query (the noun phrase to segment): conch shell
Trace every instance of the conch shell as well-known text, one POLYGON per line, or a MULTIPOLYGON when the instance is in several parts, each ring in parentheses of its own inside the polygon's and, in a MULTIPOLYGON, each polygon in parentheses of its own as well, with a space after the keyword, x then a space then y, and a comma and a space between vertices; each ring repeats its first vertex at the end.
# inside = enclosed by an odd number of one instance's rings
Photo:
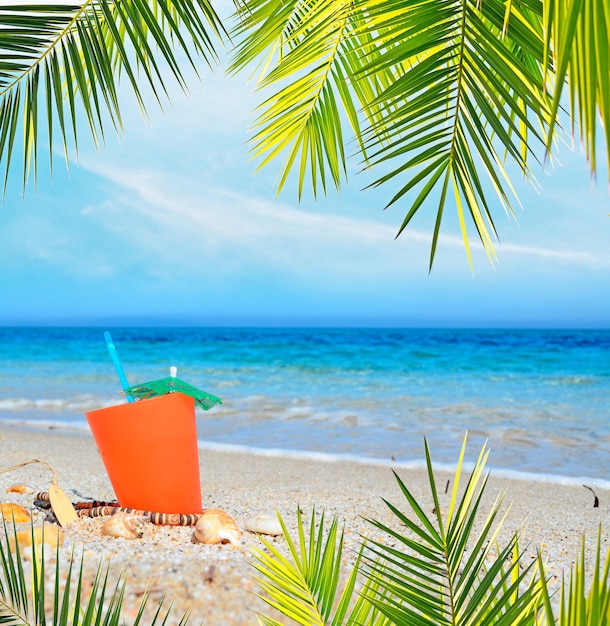
POLYGON ((230 543, 235 546, 240 545, 241 532, 234 519, 227 513, 219 509, 211 509, 203 512, 196 523, 194 534, 197 540, 205 544, 230 543))
MULTIPOLYGON (((32 528, 28 528, 19 532, 15 533, 18 544, 21 550, 34 544, 37 549, 43 542, 43 538, 46 545, 54 549, 58 546, 63 545, 64 537, 61 527, 55 524, 43 523, 43 525, 32 528)), ((9 544, 12 550, 15 546, 15 537, 9 533, 9 544)))
POLYGON ((0 517, 4 517, 6 521, 13 521, 17 523, 30 521, 30 515, 27 509, 17 504, 11 503, 2 503, 0 506, 0 517))
POLYGON ((148 521, 148 517, 131 513, 117 512, 110 517, 104 524, 102 528, 102 534, 116 538, 133 539, 140 537, 143 533, 144 527, 148 521))

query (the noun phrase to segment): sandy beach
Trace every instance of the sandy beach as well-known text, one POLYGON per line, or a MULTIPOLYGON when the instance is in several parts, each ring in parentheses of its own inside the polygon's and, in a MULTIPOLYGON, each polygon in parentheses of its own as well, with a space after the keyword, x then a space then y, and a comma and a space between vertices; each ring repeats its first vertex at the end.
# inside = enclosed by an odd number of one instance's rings
MULTIPOLYGON (((147 587, 151 595, 146 615, 151 615, 164 594, 172 609, 168 624, 177 624, 185 611, 192 613, 188 624, 237 625, 256 624, 256 611, 270 612, 256 594, 251 551, 262 545, 257 535, 244 531, 240 547, 194 543, 191 528, 147 526, 142 538, 134 540, 117 539, 100 535, 102 519, 82 519, 66 528, 62 552, 68 557, 73 545, 84 556, 86 577, 92 577, 101 559, 110 566, 112 578, 127 571, 127 587, 124 604, 126 621, 133 617, 147 587)), ((345 527, 346 549, 344 555, 346 572, 363 535, 376 538, 380 534, 362 518, 369 517, 396 526, 396 522, 381 498, 386 498, 404 510, 408 508, 397 487, 390 468, 360 463, 331 462, 201 450, 200 457, 203 508, 220 508, 230 513, 241 527, 250 515, 280 512, 291 529, 295 528, 297 506, 308 521, 313 507, 329 517, 336 514, 345 527)), ((609 545, 610 509, 610 490, 595 487, 600 506, 593 508, 593 494, 581 486, 517 480, 494 476, 492 471, 483 508, 484 513, 500 491, 507 490, 505 502, 511 506, 503 531, 504 538, 523 525, 521 544, 528 558, 535 558, 537 547, 542 547, 547 558, 549 574, 560 578, 564 566, 569 568, 578 552, 582 534, 586 534, 589 553, 601 523, 603 527, 603 550, 609 545)), ((109 500, 115 497, 92 437, 55 431, 27 431, 4 426, 0 430, 0 469, 35 458, 47 461, 59 471, 59 482, 72 501, 90 499, 109 500)), ((41 492, 47 489, 52 475, 42 465, 31 465, 0 476, 0 500, 33 508, 32 495, 6 493, 7 486, 25 482, 41 492)), ((433 506, 424 469, 395 469, 421 503, 431 511, 433 506)), ((437 477, 440 486, 453 475, 439 470, 437 477)), ((474 461, 479 450, 470 448, 467 460, 474 461)), ((281 536, 271 540, 281 547, 285 542, 281 536)))

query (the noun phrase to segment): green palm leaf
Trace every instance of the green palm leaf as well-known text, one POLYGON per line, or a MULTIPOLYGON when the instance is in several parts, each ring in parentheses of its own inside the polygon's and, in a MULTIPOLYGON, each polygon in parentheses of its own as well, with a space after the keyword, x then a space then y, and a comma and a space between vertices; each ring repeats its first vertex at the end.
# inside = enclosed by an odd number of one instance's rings
POLYGON ((532 564, 520 572, 516 535, 493 553, 503 520, 500 515, 502 497, 498 498, 477 531, 476 525, 487 478, 484 469, 488 451, 483 449, 464 488, 460 486, 466 439, 455 475, 453 490, 445 517, 441 510, 440 499, 436 489, 430 453, 426 442, 426 459, 435 511, 432 518, 423 510, 402 480, 396 475, 400 489, 411 509, 411 515, 388 502, 388 506, 397 519, 409 532, 397 531, 378 521, 368 520, 394 540, 394 546, 381 541, 371 541, 364 565, 367 577, 387 592, 371 600, 377 609, 394 622, 433 626, 482 626, 490 624, 514 625, 535 623, 535 613, 541 591, 537 584, 529 584, 522 592, 521 587, 531 573, 532 564), (511 556, 517 566, 504 566, 511 556))
POLYGON ((531 164, 552 147, 564 85, 569 84, 572 122, 578 122, 591 166, 594 172, 597 116, 601 118, 610 155, 610 7, 605 0, 365 0, 348 2, 291 0, 278 6, 271 0, 248 0, 238 13, 239 26, 233 31, 238 43, 232 70, 259 63, 258 86, 266 92, 273 90, 260 106, 252 140, 252 154, 263 166, 276 159, 283 159, 278 187, 280 191, 292 169, 298 172, 299 198, 309 173, 315 197, 318 183, 325 189, 329 175, 338 188, 346 171, 345 150, 348 126, 367 169, 373 167, 383 171, 370 186, 386 186, 394 190, 386 207, 401 203, 407 208, 398 235, 424 210, 434 216, 430 262, 432 267, 447 205, 456 211, 470 263, 469 233, 473 228, 491 260, 495 259, 494 242, 498 239, 494 221, 498 208, 512 216, 516 197, 508 172, 515 167, 535 185, 531 164))
MULTIPOLYGON (((45 563, 45 544, 32 544, 32 573, 26 575, 14 525, 3 520, 4 535, 0 539, 0 624, 19 626, 34 624, 44 626, 49 622, 54 626, 92 626, 96 625, 117 626, 124 623, 122 604, 125 588, 125 576, 121 577, 113 583, 109 579, 108 564, 101 559, 86 602, 82 601, 81 593, 84 585, 84 562, 82 556, 77 574, 73 569, 75 554, 71 553, 66 574, 60 573, 61 555, 58 546, 55 556, 55 566, 53 574, 52 608, 47 607, 46 590, 49 578, 45 563)), ((163 610, 163 601, 160 602, 149 626, 162 626, 167 620, 170 611, 163 610)), ((137 626, 141 623, 148 596, 145 594, 133 624, 137 626)), ((180 626, 184 626, 188 620, 185 615, 180 621, 180 626)), ((35 532, 32 525, 32 537, 35 532)))
MULTIPOLYGON (((610 7, 605 0, 544 0, 545 11, 544 16, 547 49, 552 52, 557 88, 553 101, 552 118, 554 123, 562 102, 563 89, 567 86, 571 110, 572 134, 576 133, 576 124, 593 174, 597 171, 597 132, 600 127, 604 130, 606 154, 610 158, 610 7)), ((550 152, 555 122, 548 137, 548 148, 550 152)), ((552 75, 551 69, 547 66, 547 74, 552 75)))
MULTIPOLYGON (((397 530, 376 520, 367 520, 377 529, 387 534, 388 540, 365 540, 340 598, 337 587, 343 539, 337 535, 336 517, 327 532, 324 528, 324 517, 318 521, 313 512, 308 538, 299 512, 297 520, 297 540, 292 540, 282 520, 288 555, 280 547, 263 540, 264 550, 256 550, 254 566, 259 573, 258 582, 267 603, 297 624, 346 624, 352 626, 387 626, 391 624, 407 624, 415 626, 503 626, 534 625, 539 623, 537 612, 545 597, 542 563, 538 575, 534 572, 536 561, 523 568, 516 536, 499 546, 498 536, 503 520, 501 513, 502 497, 497 498, 485 519, 479 515, 488 475, 484 472, 489 449, 484 447, 465 485, 461 485, 466 443, 465 438, 456 472, 453 489, 446 513, 442 512, 429 449, 426 441, 426 458, 434 508, 433 516, 429 516, 401 479, 395 474, 399 488, 411 510, 407 513, 385 501, 399 525, 397 530), (355 603, 352 599, 356 581, 360 581, 361 587, 355 603), (337 605, 334 617, 329 609, 337 605)), ((276 626, 280 623, 268 616, 261 616, 261 623, 276 626)))
MULTIPOLYGON (((319 181, 325 193, 328 176, 338 189, 346 173, 344 129, 346 122, 365 153, 359 111, 363 102, 371 102, 379 92, 390 84, 391 78, 382 71, 353 83, 351 75, 366 62, 366 57, 374 50, 376 43, 371 33, 364 30, 358 38, 354 37, 358 8, 356 3, 345 0, 339 1, 315 0, 311 2, 292 0, 279 4, 273 0, 252 0, 242 6, 237 15, 238 24, 232 34, 240 41, 232 65, 233 73, 257 61, 262 68, 259 85, 262 90, 276 85, 279 90, 262 104, 254 133, 252 155, 261 159, 260 167, 285 154, 278 190, 282 188, 293 166, 298 163, 300 197, 308 170, 315 197, 319 181)), ((382 112, 372 103, 365 112, 371 121, 381 118, 382 112)))
MULTIPOLYGON (((338 521, 335 516, 326 529, 323 513, 318 520, 314 509, 311 518, 308 538, 299 509, 297 515, 297 541, 292 539, 282 518, 278 515, 287 544, 288 556, 278 547, 261 537, 265 549, 255 549, 253 566, 259 574, 256 579, 262 592, 259 596, 268 604, 295 623, 304 626, 368 623, 372 626, 384 626, 388 623, 383 615, 376 611, 367 597, 377 591, 372 582, 365 588, 354 604, 352 600, 358 572, 359 556, 342 590, 339 586, 343 545, 343 532, 339 533, 338 521)), ((259 615, 260 623, 270 626, 276 626, 281 623, 268 616, 259 615)))
MULTIPOLYGON (((327 624, 353 626, 388 626, 392 624, 425 626, 610 626, 610 549, 602 566, 601 553, 602 533, 598 534, 591 586, 586 593, 584 536, 579 557, 571 571, 568 586, 563 581, 560 596, 559 618, 555 619, 542 556, 523 567, 516 534, 503 544, 498 540, 504 518, 501 514, 502 495, 496 499, 485 518, 479 515, 488 477, 484 467, 490 450, 484 445, 468 478, 462 483, 466 441, 465 437, 453 482, 453 488, 446 510, 442 510, 427 441, 425 446, 428 475, 434 509, 430 516, 396 473, 399 488, 409 507, 408 513, 386 501, 398 524, 398 529, 374 520, 367 521, 387 535, 387 540, 364 540, 345 587, 339 596, 337 584, 344 538, 338 535, 335 517, 327 533, 323 515, 319 521, 313 511, 308 537, 299 511, 297 518, 297 539, 293 541, 280 517, 287 544, 287 555, 282 547, 263 540, 264 550, 256 550, 254 566, 259 574, 258 581, 265 601, 294 622, 302 625, 327 624), (357 598, 353 600, 354 590, 359 587, 357 598), (337 607, 333 616, 331 606, 337 607)), ((260 616, 260 624, 279 626, 280 622, 268 616, 260 616)))
POLYGON ((565 579, 561 581, 559 617, 555 618, 551 602, 549 590, 542 577, 546 623, 555 626, 610 626, 610 549, 608 549, 603 565, 601 558, 601 547, 602 539, 600 526, 595 549, 594 564, 592 569, 593 577, 588 593, 586 589, 586 577, 585 536, 582 537, 580 554, 571 568, 567 585, 565 579))
POLYGON ((223 30, 209 0, 85 0, 71 5, 54 3, 42 4, 18 3, 0 6, 0 158, 5 164, 5 186, 19 126, 23 126, 23 182, 25 187, 31 169, 35 178, 42 127, 46 129, 49 141, 49 159, 52 163, 54 134, 58 131, 68 162, 68 139, 71 134, 78 151, 77 115, 81 106, 96 147, 103 141, 107 116, 116 131, 122 128, 118 94, 119 79, 125 76, 144 113, 145 97, 141 84, 147 84, 160 105, 162 95, 167 95, 160 63, 164 62, 181 86, 187 88, 176 52, 180 52, 191 67, 196 68, 194 54, 201 56, 210 64, 216 60, 212 38, 217 38, 223 30))

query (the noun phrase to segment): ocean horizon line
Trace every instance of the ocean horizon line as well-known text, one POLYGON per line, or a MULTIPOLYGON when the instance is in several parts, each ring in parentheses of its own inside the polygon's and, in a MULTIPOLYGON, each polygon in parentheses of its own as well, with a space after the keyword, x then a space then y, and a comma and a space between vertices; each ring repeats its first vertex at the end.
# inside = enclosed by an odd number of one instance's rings
POLYGON ((285 323, 270 322, 252 323, 226 323, 179 321, 142 321, 135 322, 106 322, 98 321, 38 323, 26 323, 0 322, 0 329, 85 329, 89 330, 102 329, 203 329, 218 330, 216 329, 257 330, 272 329, 295 330, 380 330, 457 331, 461 330, 476 331, 532 331, 597 332, 610 331, 610 323, 603 325, 548 325, 472 324, 439 324, 435 325, 423 324, 366 323, 351 322, 339 323, 293 323, 289 320, 285 323))

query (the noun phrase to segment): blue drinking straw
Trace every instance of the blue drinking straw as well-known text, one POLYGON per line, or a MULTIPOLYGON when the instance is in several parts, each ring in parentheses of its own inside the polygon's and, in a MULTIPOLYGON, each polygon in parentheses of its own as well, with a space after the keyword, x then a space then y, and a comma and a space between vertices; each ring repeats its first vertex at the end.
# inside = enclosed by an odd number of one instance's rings
MULTIPOLYGON (((107 331, 103 333, 109 353, 123 390, 126 390, 129 386, 127 379, 120 361, 115 347, 110 333, 107 331)), ((131 396, 126 394, 127 402, 134 402, 134 400, 131 396)))

